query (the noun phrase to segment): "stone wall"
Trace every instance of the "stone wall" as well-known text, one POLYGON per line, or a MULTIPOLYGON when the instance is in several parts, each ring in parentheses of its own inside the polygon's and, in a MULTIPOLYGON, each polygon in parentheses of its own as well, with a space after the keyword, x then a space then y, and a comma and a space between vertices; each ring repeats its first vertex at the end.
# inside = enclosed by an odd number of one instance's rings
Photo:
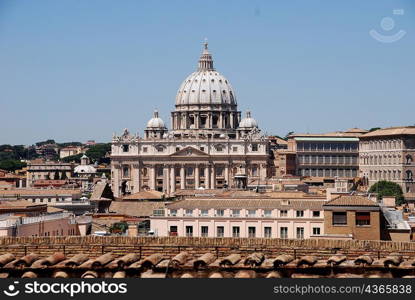
POLYGON ((138 253, 143 257, 156 253, 161 253, 170 258, 181 251, 188 251, 193 257, 207 252, 211 252, 220 257, 233 253, 240 253, 244 255, 258 250, 269 256, 274 256, 285 253, 295 255, 296 257, 309 254, 316 255, 322 258, 326 258, 338 252, 342 252, 350 258, 356 257, 364 253, 370 253, 375 257, 383 257, 392 252, 399 252, 406 258, 415 257, 415 243, 407 242, 344 240, 327 240, 319 239, 296 240, 248 238, 197 238, 175 237, 120 237, 72 236, 68 237, 0 237, 0 255, 9 252, 17 256, 22 256, 31 252, 37 253, 41 256, 46 256, 58 251, 63 252, 68 256, 80 253, 86 253, 92 256, 98 256, 104 253, 111 252, 117 255, 122 255, 132 252, 138 253))

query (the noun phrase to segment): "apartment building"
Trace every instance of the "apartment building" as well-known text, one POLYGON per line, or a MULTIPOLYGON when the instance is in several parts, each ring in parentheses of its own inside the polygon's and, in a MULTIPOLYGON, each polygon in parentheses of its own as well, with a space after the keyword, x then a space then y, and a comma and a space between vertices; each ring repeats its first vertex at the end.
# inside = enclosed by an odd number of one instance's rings
POLYGON ((311 177, 323 177, 327 178, 342 177, 357 177, 359 168, 359 137, 366 133, 366 130, 356 128, 352 128, 344 132, 336 132, 320 134, 294 134, 289 136, 288 145, 288 150, 296 152, 296 174, 300 176, 311 177))
POLYGON ((407 200, 415 200, 415 184, 414 180, 415 170, 415 126, 409 126, 407 127, 394 127, 377 130, 366 134, 360 137, 360 165, 360 176, 366 179, 369 187, 380 180, 385 180, 395 182, 401 186, 407 200))
POLYGON ((167 204, 165 209, 155 210, 150 219, 150 227, 157 236, 220 237, 243 237, 305 239, 324 234, 324 220, 322 208, 324 200, 302 199, 249 199, 215 198, 206 198, 202 199, 187 199, 167 204))

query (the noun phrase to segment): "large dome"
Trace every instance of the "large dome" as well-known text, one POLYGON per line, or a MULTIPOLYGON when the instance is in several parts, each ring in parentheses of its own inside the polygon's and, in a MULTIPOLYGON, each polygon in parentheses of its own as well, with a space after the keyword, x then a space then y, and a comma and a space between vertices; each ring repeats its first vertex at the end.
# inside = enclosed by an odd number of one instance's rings
POLYGON ((199 61, 199 65, 198 70, 187 77, 181 85, 176 96, 176 106, 185 105, 213 104, 214 105, 220 104, 233 106, 237 104, 235 94, 232 87, 227 79, 213 68, 213 62, 212 57, 208 50, 207 43, 205 43, 204 50, 199 61))

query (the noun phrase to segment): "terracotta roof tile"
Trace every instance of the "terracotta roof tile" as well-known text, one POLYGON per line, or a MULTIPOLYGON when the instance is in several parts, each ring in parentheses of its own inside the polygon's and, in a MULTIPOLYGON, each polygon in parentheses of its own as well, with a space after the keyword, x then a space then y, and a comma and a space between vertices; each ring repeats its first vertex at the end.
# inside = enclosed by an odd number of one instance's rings
POLYGON ((174 209, 184 208, 185 209, 207 208, 210 209, 214 208, 231 209, 252 209, 256 208, 263 209, 285 209, 289 208, 296 209, 309 209, 320 210, 325 201, 321 200, 289 200, 287 203, 286 200, 268 199, 187 199, 185 200, 177 201, 166 205, 167 208, 174 209))
POLYGON ((393 127, 376 130, 363 135, 362 138, 371 137, 383 136, 400 135, 415 135, 415 126, 408 126, 404 127, 393 127))
POLYGON ((361 196, 352 195, 352 196, 347 195, 343 195, 329 201, 324 205, 327 206, 375 206, 379 206, 377 203, 372 200, 368 199, 367 197, 361 196))

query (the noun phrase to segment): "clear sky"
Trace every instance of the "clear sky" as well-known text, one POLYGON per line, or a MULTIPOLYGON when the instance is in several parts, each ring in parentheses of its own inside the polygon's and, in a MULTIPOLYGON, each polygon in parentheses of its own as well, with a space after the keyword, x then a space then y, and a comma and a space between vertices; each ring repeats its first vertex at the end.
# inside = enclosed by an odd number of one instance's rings
POLYGON ((113 132, 120 132, 125 128, 141 134, 154 109, 158 109, 163 119, 170 125, 170 112, 173 108, 177 89, 186 76, 195 70, 204 38, 208 37, 217 70, 229 79, 235 90, 240 110, 250 109, 265 133, 284 135, 288 132, 321 132, 347 129, 351 127, 369 128, 415 124, 415 0, 292 0, 246 1, 236 0, 170 1, 46 0, 0 0, 0 144, 30 144, 50 137, 60 142, 93 139, 103 142, 110 141, 113 132), (385 43, 372 37, 368 32, 372 29, 387 37, 395 37, 402 29, 406 34, 394 43, 385 43))

